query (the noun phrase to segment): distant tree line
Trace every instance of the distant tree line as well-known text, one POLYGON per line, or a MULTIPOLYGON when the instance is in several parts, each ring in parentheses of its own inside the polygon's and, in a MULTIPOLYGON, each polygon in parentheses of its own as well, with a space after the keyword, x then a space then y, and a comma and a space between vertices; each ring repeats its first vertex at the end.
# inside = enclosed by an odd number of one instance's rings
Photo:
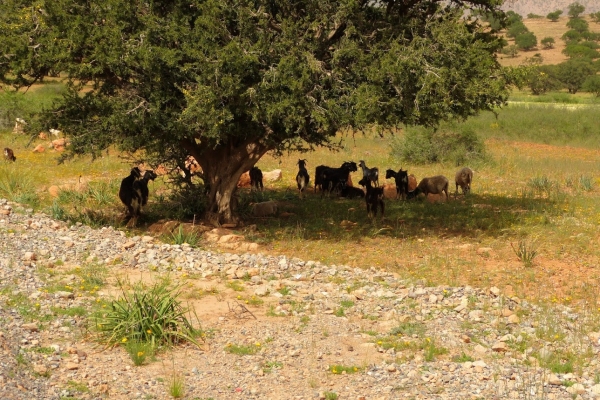
MULTIPOLYGON (((568 13, 569 19, 566 25, 570 29, 560 38, 566 43, 563 52, 569 59, 565 62, 555 65, 541 65, 541 55, 537 54, 527 60, 529 65, 526 81, 533 94, 539 95, 551 90, 567 89, 569 93, 574 94, 581 90, 593 93, 600 97, 600 77, 598 73, 600 69, 600 54, 599 50, 600 34, 589 31, 589 23, 581 17, 586 8, 579 3, 575 2, 570 5, 568 13)), ((552 21, 556 21, 563 11, 557 10, 546 17, 552 21)), ((554 40, 550 38, 542 39, 542 44, 545 48, 554 44, 554 40)), ((600 12, 592 15, 592 20, 600 23, 600 12)))

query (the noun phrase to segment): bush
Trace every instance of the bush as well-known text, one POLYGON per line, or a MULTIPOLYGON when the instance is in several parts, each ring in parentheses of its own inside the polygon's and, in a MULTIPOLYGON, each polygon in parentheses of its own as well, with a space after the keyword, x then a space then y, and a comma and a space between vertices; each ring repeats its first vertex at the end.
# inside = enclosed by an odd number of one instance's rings
POLYGON ((596 97, 600 97, 600 76, 596 75, 592 75, 592 76, 587 77, 583 84, 582 89, 582 90, 595 94, 596 97))
POLYGON ((550 49, 554 48, 555 41, 554 38, 550 37, 546 37, 541 40, 541 43, 544 49, 550 49))
POLYGON ((574 2, 568 6, 569 11, 568 12, 569 17, 572 18, 579 18, 580 15, 585 11, 585 7, 583 5, 578 2, 574 2))
POLYGON ((555 22, 559 20, 561 13, 562 15, 562 10, 557 10, 553 12, 547 14, 547 17, 550 21, 555 22))
POLYGON ((393 140, 391 146, 391 156, 413 164, 423 164, 440 162, 453 164, 458 166, 473 161, 486 159, 485 146, 473 129, 451 125, 447 128, 439 129, 416 127, 407 129, 405 136, 393 140))
POLYGON ((581 33, 585 32, 589 30, 589 26, 588 22, 580 18, 572 18, 567 22, 566 26, 571 29, 581 33))
POLYGON ((122 282, 119 283, 122 294, 120 298, 109 303, 107 311, 102 310, 96 316, 95 321, 99 336, 99 340, 107 345, 115 345, 120 344, 126 346, 128 342, 141 343, 149 343, 154 348, 166 345, 172 345, 182 342, 188 342, 199 345, 195 338, 202 332, 193 326, 186 316, 190 312, 176 299, 179 294, 178 287, 172 288, 165 282, 156 283, 152 286, 148 287, 142 283, 134 284, 131 292, 126 291, 122 282))
POLYGON ((516 22, 514 23, 508 27, 507 31, 506 36, 510 38, 515 38, 520 35, 529 32, 527 27, 525 26, 523 22, 516 22))
POLYGON ((519 49, 526 50, 530 50, 536 47, 537 45, 537 39, 534 33, 530 32, 527 32, 520 34, 515 38, 515 42, 519 49))

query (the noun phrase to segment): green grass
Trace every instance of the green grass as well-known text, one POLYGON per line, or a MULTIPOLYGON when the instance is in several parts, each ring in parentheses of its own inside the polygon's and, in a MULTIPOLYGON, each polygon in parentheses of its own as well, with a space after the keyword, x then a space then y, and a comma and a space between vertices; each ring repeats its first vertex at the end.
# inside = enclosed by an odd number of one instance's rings
POLYGON ((194 327, 190 321, 190 311, 182 306, 178 298, 180 288, 170 286, 166 280, 149 286, 139 283, 134 284, 131 291, 125 289, 123 282, 119 282, 121 297, 110 302, 108 307, 97 311, 94 317, 94 321, 99 335, 97 339, 108 345, 125 344, 129 341, 151 343, 153 348, 172 345, 182 342, 189 342, 198 346, 196 338, 200 336, 203 331, 194 327))
POLYGON ((197 246, 200 240, 200 238, 197 233, 193 232, 185 232, 182 225, 179 225, 178 229, 171 233, 170 237, 170 241, 174 244, 178 245, 187 244, 193 247, 197 246))
POLYGON ((467 355, 463 352, 462 351, 461 355, 456 355, 452 357, 452 361, 458 363, 471 362, 475 361, 473 357, 467 355))
POLYGON ((356 366, 334 365, 330 365, 328 368, 329 372, 333 374, 351 374, 360 372, 363 368, 356 366))
POLYGON ((185 381, 183 375, 178 373, 174 373, 169 377, 168 384, 168 388, 167 390, 169 395, 174 398, 183 398, 185 391, 185 381))
POLYGON ((242 356, 247 355, 252 355, 257 353, 261 349, 260 345, 256 344, 252 345, 239 345, 230 343, 225 347, 225 351, 231 354, 242 356))
POLYGON ((152 358, 154 354, 155 350, 151 342, 142 342, 133 340, 127 342, 124 346, 127 352, 130 356, 135 366, 140 366, 144 364, 148 358, 152 358))

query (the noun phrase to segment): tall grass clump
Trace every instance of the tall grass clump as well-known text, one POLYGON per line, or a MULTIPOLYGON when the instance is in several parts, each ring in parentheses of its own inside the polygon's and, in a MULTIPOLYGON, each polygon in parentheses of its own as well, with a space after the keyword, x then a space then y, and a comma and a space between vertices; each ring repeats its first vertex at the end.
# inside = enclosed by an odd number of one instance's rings
POLYGON ((538 256, 538 251, 533 244, 525 240, 520 240, 516 246, 511 242, 511 246, 515 254, 519 260, 523 263, 525 267, 529 267, 533 266, 534 259, 538 256))
POLYGON ((484 143, 478 136, 474 130, 463 125, 453 124, 436 129, 420 127, 409 127, 404 136, 393 140, 391 146, 391 156, 407 163, 416 164, 443 163, 450 163, 457 166, 487 159, 484 143))
POLYGON ((200 336, 201 330, 194 327, 188 318, 190 310, 182 306, 177 299, 180 292, 178 287, 171 287, 168 282, 164 281, 148 286, 142 283, 137 283, 132 286, 131 291, 126 290, 123 282, 119 282, 121 297, 110 302, 107 307, 98 312, 95 318, 95 323, 99 336, 99 340, 107 345, 125 345, 131 341, 138 343, 149 343, 154 348, 173 345, 183 342, 188 342, 198 345, 196 338, 200 336))
POLYGON ((170 238, 173 243, 178 245, 187 244, 193 247, 197 246, 200 240, 200 238, 197 233, 193 231, 187 232, 183 229, 183 225, 179 225, 178 229, 171 233, 170 238))
POLYGON ((29 175, 27 170, 18 168, 12 164, 8 165, 0 165, 0 198, 4 198, 21 204, 25 204, 34 207, 39 205, 39 198, 35 189, 35 183, 31 176, 29 175))

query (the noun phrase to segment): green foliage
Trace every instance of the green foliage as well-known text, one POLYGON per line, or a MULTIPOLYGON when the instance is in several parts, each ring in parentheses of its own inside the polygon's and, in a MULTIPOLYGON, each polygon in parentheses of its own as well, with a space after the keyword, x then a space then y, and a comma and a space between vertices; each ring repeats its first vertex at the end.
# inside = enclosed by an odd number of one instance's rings
POLYGON ((423 351, 424 349, 424 359, 429 362, 433 361, 438 356, 443 355, 448 353, 448 349, 443 347, 437 347, 435 339, 426 338, 424 342, 423 351))
POLYGON ((515 42, 519 48, 519 49, 526 50, 530 50, 536 47, 537 45, 537 39, 534 33, 532 32, 527 32, 519 34, 515 38, 515 42))
POLYGON ((550 49, 554 48, 555 42, 555 41, 553 37, 546 37, 541 40, 541 43, 544 49, 550 49))
POLYGON ((600 11, 597 12, 593 13, 592 13, 589 15, 592 20, 597 23, 600 23, 600 11))
POLYGON ((581 33, 585 32, 589 30, 589 26, 588 22, 583 19, 579 18, 572 18, 567 22, 566 26, 571 29, 581 33))
POLYGON ((4 162, 0 162, 0 198, 3 198, 32 207, 36 207, 39 203, 39 198, 34 187, 34 183, 29 171, 13 163, 8 163, 1 160, 4 162))
POLYGON ((71 144, 63 159, 88 153, 96 157, 112 146, 135 154, 152 165, 179 166, 191 154, 200 163, 207 192, 203 206, 181 210, 191 214, 205 213, 220 222, 235 222, 232 197, 239 175, 250 168, 268 151, 311 149, 317 146, 337 147, 336 135, 343 127, 363 128, 375 124, 385 130, 403 124, 433 126, 446 119, 471 117, 482 110, 492 110, 506 101, 508 81, 495 57, 503 42, 467 9, 479 9, 503 19, 499 0, 466 0, 437 6, 437 2, 420 0, 384 9, 378 2, 323 0, 302 0, 291 4, 286 0, 198 1, 161 3, 108 0, 91 7, 70 7, 60 1, 33 8, 26 0, 12 0, 0 3, 0 52, 6 61, 0 64, 0 81, 8 87, 24 87, 50 74, 64 76, 68 90, 30 125, 42 128, 57 127, 68 133, 71 144))
POLYGON ((503 47, 502 52, 503 54, 508 55, 513 58, 517 56, 518 52, 518 47, 516 44, 513 44, 503 47))
POLYGON ((520 240, 516 246, 512 242, 511 245, 515 254, 518 258, 523 263, 525 267, 532 267, 535 258, 538 254, 538 252, 534 245, 525 240, 520 240))
POLYGON ((579 18, 580 15, 585 11, 585 7, 581 4, 578 2, 574 2, 568 6, 568 16, 571 18, 579 18))
POLYGON ((556 10, 556 11, 548 13, 547 16, 548 19, 553 22, 557 22, 560 17, 561 14, 563 13, 562 10, 556 10))
POLYGON ((506 20, 507 26, 509 26, 523 22, 523 17, 519 14, 511 10, 510 10, 506 12, 506 20))
POLYGON ((473 357, 466 355, 463 351, 460 356, 458 355, 456 355, 452 357, 452 361, 458 363, 471 362, 475 361, 473 357))
POLYGON ((227 345, 224 350, 231 354, 243 356, 246 355, 252 355, 256 353, 256 352, 260 350, 260 346, 254 345, 245 345, 227 344, 227 345))
POLYGON ((337 400, 339 397, 337 393, 329 391, 327 391, 323 393, 325 400, 337 400))
POLYGON ((332 374, 351 374, 359 372, 363 369, 362 368, 357 366, 332 365, 330 365, 328 369, 332 374))
POLYGON ((185 383, 184 376, 179 373, 173 372, 169 378, 168 383, 168 393, 171 397, 176 398, 183 398, 185 391, 185 383))
POLYGON ((574 94, 581 88, 586 79, 590 76, 595 74, 595 68, 589 60, 581 59, 571 59, 559 65, 556 71, 556 78, 568 89, 569 93, 574 94))
POLYGON ((179 225, 178 229, 177 229, 171 233, 171 240, 173 243, 178 245, 187 244, 193 247, 197 246, 198 242, 200 241, 200 237, 197 233, 193 231, 189 232, 185 232, 183 226, 179 225))
POLYGON ((574 30, 569 30, 562 35, 561 38, 566 44, 577 43, 582 40, 582 36, 581 33, 574 30))
POLYGON ((127 342, 124 346, 126 350, 130 356, 135 366, 140 366, 144 364, 148 358, 151 358, 154 354, 155 349, 151 343, 147 342, 131 340, 127 342))
POLYGON ((581 42, 577 43, 570 43, 563 49, 562 53, 572 59, 590 59, 588 60, 596 59, 600 57, 600 53, 596 50, 593 42, 581 42))
POLYGON ((160 282, 148 287, 142 283, 134 284, 130 293, 126 290, 123 282, 119 282, 121 297, 110 302, 106 310, 102 309, 95 315, 95 323, 99 336, 99 340, 107 345, 124 344, 131 340, 136 342, 151 343, 153 348, 172 345, 182 342, 188 342, 197 345, 196 337, 200 335, 201 331, 193 327, 187 316, 189 310, 183 307, 180 302, 176 299, 179 294, 179 288, 169 286, 167 282, 160 282))
POLYGON ((417 322, 402 322, 398 327, 391 329, 390 335, 394 335, 398 336, 402 335, 409 336, 418 335, 416 336, 420 337, 425 334, 426 328, 424 324, 417 322))
POLYGON ((595 94, 596 97, 600 97, 600 76, 596 75, 592 75, 592 76, 587 77, 582 86, 582 90, 595 94))
POLYGON ((486 159, 485 145, 473 130, 456 125, 450 125, 439 129, 408 128, 403 138, 395 138, 391 144, 391 156, 408 163, 417 164, 423 164, 441 162, 451 163, 455 165, 461 165, 486 159))
POLYGON ((515 38, 521 35, 529 32, 528 28, 526 27, 524 23, 519 21, 511 25, 507 28, 507 31, 506 36, 511 38, 515 38))
POLYGON ((527 16, 528 19, 540 19, 544 17, 541 15, 536 14, 532 13, 529 13, 527 16))

